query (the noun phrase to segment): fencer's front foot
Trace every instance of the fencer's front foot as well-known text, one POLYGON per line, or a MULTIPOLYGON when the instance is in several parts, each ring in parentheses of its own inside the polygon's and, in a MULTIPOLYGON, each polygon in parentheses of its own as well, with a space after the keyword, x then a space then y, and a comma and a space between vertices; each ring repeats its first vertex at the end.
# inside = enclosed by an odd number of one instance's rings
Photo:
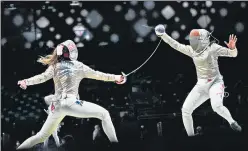
POLYGON ((230 124, 231 128, 235 131, 237 132, 241 132, 242 130, 241 126, 236 122, 234 122, 230 124))

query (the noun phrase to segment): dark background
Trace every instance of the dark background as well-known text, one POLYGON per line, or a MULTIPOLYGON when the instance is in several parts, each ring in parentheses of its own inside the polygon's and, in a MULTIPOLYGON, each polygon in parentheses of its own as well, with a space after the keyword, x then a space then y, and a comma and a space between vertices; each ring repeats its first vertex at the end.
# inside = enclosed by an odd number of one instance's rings
MULTIPOLYGON (((213 35, 220 40, 220 45, 225 45, 223 41, 228 41, 229 35, 234 33, 238 38, 237 46, 239 54, 237 58, 219 58, 219 66, 225 82, 226 90, 231 95, 224 99, 224 103, 230 111, 233 116, 243 127, 243 131, 240 135, 233 132, 226 121, 213 112, 208 101, 194 112, 194 127, 201 126, 203 130, 203 135, 188 139, 182 123, 180 109, 187 95, 196 83, 196 77, 195 68, 190 58, 174 50, 162 41, 157 51, 150 61, 136 73, 129 77, 127 84, 119 86, 112 83, 108 83, 86 79, 82 81, 79 92, 81 99, 93 102, 103 106, 109 110, 113 119, 119 139, 124 146, 120 149, 131 150, 207 150, 233 150, 238 151, 244 149, 247 132, 248 82, 247 59, 248 55, 247 50, 247 2, 202 2, 81 2, 79 6, 70 6, 71 2, 1 2, 1 58, 2 69, 1 102, 2 145, 8 151, 15 147, 17 141, 21 143, 29 136, 39 131, 47 115, 43 111, 46 107, 43 97, 54 92, 52 81, 40 85, 29 87, 26 91, 20 90, 16 84, 18 80, 30 77, 44 71, 46 67, 36 62, 38 56, 52 53, 52 45, 46 44, 49 40, 53 42, 54 46, 68 39, 74 40, 77 44, 82 43, 83 47, 79 47, 79 60, 95 69, 109 73, 118 74, 122 71, 128 73, 144 62, 154 50, 159 41, 152 30, 143 35, 148 29, 140 25, 141 34, 135 30, 134 25, 142 18, 146 19, 149 26, 154 26, 161 23, 166 25, 166 32, 174 38, 175 33, 179 33, 178 42, 188 44, 186 37, 192 28, 205 28, 210 31, 214 29, 213 35), (96 16, 90 16, 93 10, 97 11, 103 19, 96 27, 87 22, 88 18, 91 22, 98 21, 96 16), (170 18, 165 18, 161 11, 167 7, 173 8, 175 14, 170 18), (74 34, 73 27, 77 25, 83 25, 86 29, 80 37, 74 34), (43 16, 50 22, 44 29, 37 21, 43 16), (158 136, 157 124, 162 121, 162 136, 158 136), (134 11, 135 17, 129 21, 124 17, 134 11), (67 17, 71 17, 74 21, 70 26, 66 22, 67 17), (81 10, 88 10, 88 15, 82 16, 81 10), (90 39, 86 39, 89 33, 94 36, 90 39), (109 26, 110 30, 105 32, 103 28, 109 26), (207 16, 212 20, 206 25, 207 16), (116 34, 120 40, 116 40, 112 34, 116 34), (192 16, 194 9, 198 14, 192 16), (202 21, 197 20, 205 14, 202 21), (63 11, 63 17, 57 16, 63 11), (56 34, 61 35, 56 40, 56 34), (54 31, 49 30, 54 26, 54 31)), ((95 119, 84 120, 73 118, 65 117, 59 136, 65 140, 67 135, 72 135, 75 148, 71 150, 83 149, 87 148, 92 149, 92 134, 95 124, 101 124, 95 119)), ((41 150, 38 145, 34 150, 41 150)), ((50 145, 53 151, 54 143, 50 145)), ((167 15, 173 11, 167 11, 167 15)))

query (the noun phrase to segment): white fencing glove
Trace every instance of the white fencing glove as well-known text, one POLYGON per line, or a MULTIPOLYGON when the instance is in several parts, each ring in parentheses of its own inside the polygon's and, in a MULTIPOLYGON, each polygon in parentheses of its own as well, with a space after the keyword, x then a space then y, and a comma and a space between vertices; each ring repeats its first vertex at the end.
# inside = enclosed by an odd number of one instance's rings
POLYGON ((27 87, 26 80, 19 80, 17 84, 21 87, 20 88, 24 89, 24 91, 27 87))
POLYGON ((161 37, 164 33, 165 35, 165 29, 164 25, 160 24, 155 27, 155 32, 158 37, 161 37))
POLYGON ((127 79, 127 77, 122 71, 122 75, 116 75, 115 78, 115 80, 116 78, 115 83, 119 84, 123 84, 126 83, 127 79))

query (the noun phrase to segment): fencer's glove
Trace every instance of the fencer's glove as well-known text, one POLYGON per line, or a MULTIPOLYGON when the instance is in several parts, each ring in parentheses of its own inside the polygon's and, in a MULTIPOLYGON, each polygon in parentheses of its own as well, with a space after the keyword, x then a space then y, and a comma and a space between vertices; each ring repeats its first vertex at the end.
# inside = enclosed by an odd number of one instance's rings
POLYGON ((116 75, 115 78, 115 83, 118 84, 123 84, 127 81, 127 77, 122 71, 122 75, 116 75))
POLYGON ((165 35, 165 29, 164 25, 160 24, 155 27, 155 32, 158 37, 161 37, 164 33, 165 35))
POLYGON ((19 88, 21 88, 25 90, 27 88, 26 81, 24 80, 20 80, 20 82, 19 80, 17 84, 21 87, 19 88))

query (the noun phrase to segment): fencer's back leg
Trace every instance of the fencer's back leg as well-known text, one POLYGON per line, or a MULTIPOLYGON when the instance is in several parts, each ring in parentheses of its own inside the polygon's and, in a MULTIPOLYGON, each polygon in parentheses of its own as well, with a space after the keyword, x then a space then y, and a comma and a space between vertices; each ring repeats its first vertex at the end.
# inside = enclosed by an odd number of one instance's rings
POLYGON ((102 122, 103 129, 106 134, 111 142, 118 142, 116 135, 115 129, 112 122, 110 115, 108 111, 102 107, 96 104, 90 102, 84 101, 81 103, 77 103, 77 101, 74 101, 76 102, 69 107, 68 107, 64 110, 67 115, 75 117, 84 118, 97 118, 101 120, 102 122))

